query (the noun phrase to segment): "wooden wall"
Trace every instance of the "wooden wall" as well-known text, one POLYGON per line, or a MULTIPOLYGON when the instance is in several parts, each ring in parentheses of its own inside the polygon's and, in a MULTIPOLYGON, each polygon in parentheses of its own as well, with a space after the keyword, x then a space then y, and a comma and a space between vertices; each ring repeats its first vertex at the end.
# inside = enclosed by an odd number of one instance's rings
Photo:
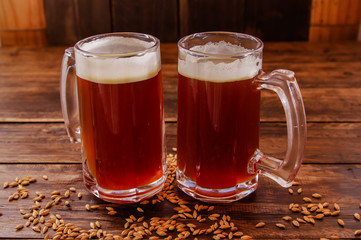
POLYGON ((45 31, 46 29, 46 18, 45 20, 43 1, 41 0, 0 0, 0 38, 3 45, 26 45, 41 46, 47 44, 45 31))
POLYGON ((243 32, 257 36, 266 41, 308 41, 356 40, 361 18, 361 0, 202 0, 0 0, 0 34, 2 46, 15 45, 72 45, 77 41, 88 36, 101 33, 119 31, 131 31, 148 33, 157 36, 163 42, 176 42, 183 36, 191 33, 203 31, 221 30, 243 32))
POLYGON ((358 37, 358 32, 360 27, 361 13, 361 0, 313 0, 312 7, 310 25, 309 40, 313 42, 323 42, 321 41, 334 42, 348 40, 356 40, 358 37))

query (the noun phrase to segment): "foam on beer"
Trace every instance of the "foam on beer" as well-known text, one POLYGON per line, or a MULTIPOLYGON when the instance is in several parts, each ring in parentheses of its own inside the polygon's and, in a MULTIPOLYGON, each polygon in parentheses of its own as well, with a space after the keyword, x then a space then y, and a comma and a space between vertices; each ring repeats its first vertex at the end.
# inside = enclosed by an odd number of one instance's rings
POLYGON ((241 46, 232 44, 224 41, 219 42, 209 42, 204 45, 192 47, 190 50, 200 53, 206 53, 208 57, 193 56, 190 54, 186 54, 183 58, 178 60, 178 72, 182 75, 191 78, 208 81, 219 82, 227 82, 243 80, 252 78, 257 75, 257 74, 262 67, 262 61, 260 57, 257 57, 253 54, 247 54, 251 51, 241 46), (241 58, 231 58, 228 56, 245 56, 241 58), (209 55, 217 55, 217 57, 213 57, 209 55))
POLYGON ((76 74, 82 78, 93 82, 110 84, 134 82, 148 79, 155 76, 160 71, 160 57, 159 50, 145 53, 130 57, 119 57, 119 55, 134 52, 141 52, 155 44, 152 42, 148 42, 133 38, 119 37, 108 37, 82 44, 81 49, 82 50, 99 56, 96 57, 92 56, 86 56, 75 50, 76 66, 76 74))

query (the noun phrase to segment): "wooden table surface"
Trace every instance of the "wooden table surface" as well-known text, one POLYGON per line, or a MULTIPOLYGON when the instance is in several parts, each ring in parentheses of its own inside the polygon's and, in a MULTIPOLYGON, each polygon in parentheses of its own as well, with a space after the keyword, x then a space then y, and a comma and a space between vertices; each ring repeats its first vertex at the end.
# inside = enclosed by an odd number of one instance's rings
MULTIPOLYGON (((66 135, 60 108, 59 93, 59 73, 64 47, 30 48, 0 48, 0 233, 0 239, 43 239, 46 234, 36 232, 39 225, 43 232, 45 224, 50 226, 47 232, 51 238, 56 233, 50 225, 36 222, 58 223, 58 232, 73 231, 77 235, 75 227, 71 225, 66 229, 61 228, 61 220, 49 220, 57 214, 67 224, 72 224, 88 232, 102 236, 125 236, 134 230, 140 234, 144 222, 150 228, 151 217, 158 217, 165 222, 151 221, 156 226, 168 227, 166 234, 175 238, 181 231, 190 233, 189 239, 211 239, 218 234, 204 232, 217 222, 219 226, 223 215, 228 216, 227 224, 236 228, 217 228, 225 238, 238 238, 236 232, 241 232, 256 239, 314 239, 339 237, 345 239, 358 238, 354 232, 361 228, 361 222, 355 218, 354 213, 361 213, 361 43, 320 44, 303 42, 265 43, 264 70, 269 71, 280 67, 295 71, 303 96, 307 117, 308 135, 304 162, 296 179, 301 185, 292 187, 294 193, 290 194, 288 189, 284 189, 269 179, 262 177, 257 191, 246 198, 231 204, 205 204, 195 201, 175 188, 168 193, 179 197, 190 210, 190 214, 179 216, 173 222, 167 221, 177 213, 179 205, 166 200, 147 204, 117 205, 104 202, 94 197, 86 191, 82 179, 79 145, 70 143, 66 135), (45 198, 40 203, 39 213, 51 199, 51 193, 56 190, 61 192, 62 198, 59 204, 49 208, 50 213, 42 218, 38 215, 29 227, 24 226, 28 220, 21 214, 20 210, 33 214, 28 208, 35 205, 36 192, 44 194, 45 198), (307 196, 317 207, 320 202, 324 209, 316 210, 308 214, 314 216, 322 212, 326 215, 313 223, 302 223, 297 227, 281 218, 289 215, 294 221, 308 213, 292 212, 289 208, 290 203, 299 204, 300 209, 310 207, 304 200, 307 196), (1 188, 3 183, 15 183, 17 176, 20 180, 28 176, 37 180, 33 183, 22 182, 28 193, 27 197, 9 201, 9 197, 18 191, 16 187, 1 188), (195 206, 215 206, 213 211, 195 211, 206 220, 192 219, 195 206), (127 230, 125 224, 132 215, 141 220, 127 230), (89 230, 96 221, 100 222, 102 230, 89 230), (77 190, 67 198, 63 195, 72 186, 77 190), (108 206, 115 208, 116 215, 108 215, 108 206), (212 214, 220 214, 217 221, 207 218, 212 214), (96 208, 89 211, 85 208, 86 203, 96 208), (319 200, 311 195, 315 193, 323 195, 319 200), (23 224, 24 228, 16 231, 15 226, 23 224), (264 222, 265 226, 257 228, 258 222, 264 222), (285 230, 277 227, 279 223, 285 225, 285 230), (338 223, 338 219, 344 220, 344 227, 338 223), (178 227, 174 231, 166 224, 178 227), (83 194, 81 200, 77 196, 78 192, 83 194), (137 207, 143 208, 144 212, 138 212, 137 207), (48 180, 43 179, 43 175, 48 175, 48 180), (303 193, 296 193, 301 187, 303 193), (338 204, 340 212, 335 212, 338 204), (66 207, 67 200, 71 207, 66 207)), ((285 120, 282 106, 275 94, 262 91, 261 118, 261 149, 271 156, 282 157, 285 151, 286 135, 285 120)), ((162 44, 162 64, 168 153, 174 153, 172 148, 176 147, 177 61, 176 44, 162 44)), ((155 230, 150 229, 153 236, 159 236, 155 230)))

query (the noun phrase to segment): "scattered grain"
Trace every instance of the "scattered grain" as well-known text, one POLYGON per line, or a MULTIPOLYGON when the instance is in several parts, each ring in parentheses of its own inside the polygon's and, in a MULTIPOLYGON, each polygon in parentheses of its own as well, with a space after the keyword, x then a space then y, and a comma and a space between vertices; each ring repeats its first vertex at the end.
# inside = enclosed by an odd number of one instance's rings
POLYGON ((288 221, 292 220, 292 217, 288 216, 284 216, 282 219, 286 221, 288 221))
POLYGON ((293 220, 292 223, 295 227, 299 227, 300 225, 298 221, 297 220, 293 220))
POLYGON ((345 225, 344 221, 342 219, 338 219, 337 221, 340 226, 344 227, 345 225))
POLYGON ((245 235, 241 237, 242 240, 251 239, 252 239, 252 237, 248 235, 245 235))
POLYGON ((313 196, 311 197, 318 199, 319 199, 323 196, 321 194, 315 193, 311 195, 313 196))
POLYGON ((46 180, 48 180, 48 176, 47 175, 43 175, 43 179, 46 180))
POLYGON ((256 224, 256 228, 261 228, 265 226, 266 224, 264 222, 260 222, 256 224))
POLYGON ((18 231, 24 228, 24 225, 22 224, 20 224, 16 226, 15 229, 17 231, 18 231))
POLYGON ((109 215, 113 215, 117 214, 117 211, 116 211, 112 210, 114 211, 109 211, 108 213, 109 215))
POLYGON ((286 229, 285 225, 280 223, 278 223, 275 225, 279 228, 284 230, 285 229, 286 229))
POLYGON ((340 212, 341 211, 335 211, 331 213, 331 216, 338 216, 340 212))

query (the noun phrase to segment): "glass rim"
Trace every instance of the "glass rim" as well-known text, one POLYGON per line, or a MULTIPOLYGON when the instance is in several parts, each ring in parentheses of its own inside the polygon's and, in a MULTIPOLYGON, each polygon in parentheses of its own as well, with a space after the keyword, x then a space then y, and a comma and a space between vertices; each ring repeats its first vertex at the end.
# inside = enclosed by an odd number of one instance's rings
POLYGON ((144 55, 146 53, 155 51, 156 48, 158 48, 160 44, 160 40, 156 37, 153 36, 149 34, 133 32, 115 32, 111 33, 107 33, 95 35, 88 37, 78 41, 75 45, 74 47, 76 51, 78 51, 83 55, 89 57, 101 57, 112 58, 110 57, 124 58, 144 55), (113 53, 95 53, 90 51, 84 50, 81 48, 81 44, 108 37, 113 37, 111 36, 120 37, 124 37, 133 38, 141 40, 141 37, 151 39, 151 41, 149 41, 155 43, 154 44, 148 47, 147 47, 143 50, 137 51, 133 51, 118 53, 117 52, 113 53))
POLYGON ((242 33, 223 31, 209 31, 207 32, 201 32, 192 34, 185 36, 179 40, 177 45, 180 50, 184 51, 188 54, 195 55, 193 56, 199 57, 203 57, 224 58, 243 58, 250 55, 263 51, 264 43, 258 38, 254 36, 248 34, 242 33), (237 54, 225 54, 209 53, 201 51, 198 51, 192 50, 182 45, 182 44, 188 40, 189 40, 198 36, 203 36, 201 35, 208 36, 217 36, 215 35, 223 36, 221 35, 226 36, 243 37, 243 38, 252 40, 258 44, 256 48, 254 49, 245 49, 247 50, 243 52, 245 53, 237 54))

